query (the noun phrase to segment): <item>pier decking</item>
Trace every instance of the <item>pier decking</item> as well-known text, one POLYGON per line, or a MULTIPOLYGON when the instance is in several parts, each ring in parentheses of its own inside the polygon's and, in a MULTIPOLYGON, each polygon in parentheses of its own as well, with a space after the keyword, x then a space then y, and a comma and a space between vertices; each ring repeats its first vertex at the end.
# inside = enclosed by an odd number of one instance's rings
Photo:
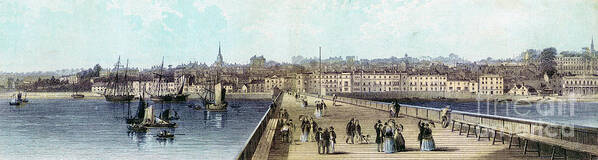
MULTIPOLYGON (((403 115, 399 118, 395 118, 397 122, 403 125, 405 129, 403 135, 406 140, 407 151, 390 154, 381 153, 376 151, 374 123, 378 120, 387 121, 389 118, 388 112, 370 108, 337 102, 337 106, 332 106, 332 102, 328 100, 325 101, 328 107, 325 111, 323 117, 315 120, 321 128, 333 126, 337 135, 336 153, 324 155, 318 154, 315 142, 302 143, 298 142, 300 124, 297 119, 301 115, 308 115, 312 116, 315 109, 314 104, 316 98, 310 97, 306 98, 309 104, 308 108, 302 108, 292 95, 283 97, 281 106, 287 110, 295 123, 297 130, 294 134, 294 144, 282 143, 280 139, 279 132, 277 132, 269 153, 260 153, 256 152, 255 154, 268 154, 268 159, 541 159, 535 154, 531 154, 523 155, 523 150, 517 147, 508 150, 508 141, 506 144, 498 143, 493 145, 487 139, 477 140, 477 138, 471 136, 467 138, 463 135, 458 135, 458 132, 451 132, 451 128, 442 128, 438 123, 433 130, 433 136, 436 143, 437 151, 425 152, 418 151, 419 144, 417 140, 417 135, 419 131, 417 125, 418 119, 403 115), (346 124, 351 118, 355 118, 359 120, 364 135, 370 135, 370 144, 345 144, 345 128, 346 124)), ((542 155, 548 156, 549 152, 542 155)))

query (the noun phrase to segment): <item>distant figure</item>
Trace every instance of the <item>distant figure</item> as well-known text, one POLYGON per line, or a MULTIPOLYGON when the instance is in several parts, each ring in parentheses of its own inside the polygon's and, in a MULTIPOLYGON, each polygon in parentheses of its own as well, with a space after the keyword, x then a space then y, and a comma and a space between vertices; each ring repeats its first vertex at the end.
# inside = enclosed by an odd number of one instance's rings
POLYGON ((450 106, 446 106, 441 112, 442 127, 445 128, 447 128, 449 126, 450 122, 449 115, 447 114, 451 111, 450 106))
POLYGON ((346 129, 347 139, 346 137, 346 142, 348 145, 348 141, 351 140, 351 144, 354 144, 354 127, 355 129, 354 123, 354 119, 352 118, 347 124, 346 129))
POLYGON ((384 152, 387 153, 393 153, 395 152, 394 145, 394 139, 393 130, 391 126, 386 122, 385 123, 383 128, 384 134, 384 152))
POLYGON ((330 147, 330 153, 334 153, 335 152, 335 148, 336 138, 337 136, 335 132, 333 127, 331 125, 330 130, 330 144, 329 149, 330 147))
POLYGON ((336 106, 337 97, 336 94, 333 94, 333 102, 332 106, 336 106))
POLYGON ((322 104, 320 103, 316 103, 315 111, 314 112, 314 116, 317 118, 321 118, 322 111, 321 113, 322 104))
POLYGON ((393 106, 394 108, 394 112, 393 117, 399 117, 399 115, 401 107, 398 101, 395 101, 393 106))
POLYGON ((326 127, 323 132, 321 138, 322 146, 321 144, 322 148, 322 151, 324 154, 328 154, 329 153, 330 137, 330 133, 328 129, 326 127))
POLYGON ((435 148, 435 144, 434 140, 432 136, 432 131, 428 123, 422 123, 421 120, 418 124, 418 125, 420 129, 420 133, 418 137, 418 140, 420 140, 420 150, 423 151, 433 151, 435 148))
POLYGON ((382 146, 383 141, 383 137, 382 130, 383 126, 381 122, 381 120, 378 120, 376 124, 375 123, 374 128, 376 132, 376 140, 378 152, 383 152, 383 144, 382 146))

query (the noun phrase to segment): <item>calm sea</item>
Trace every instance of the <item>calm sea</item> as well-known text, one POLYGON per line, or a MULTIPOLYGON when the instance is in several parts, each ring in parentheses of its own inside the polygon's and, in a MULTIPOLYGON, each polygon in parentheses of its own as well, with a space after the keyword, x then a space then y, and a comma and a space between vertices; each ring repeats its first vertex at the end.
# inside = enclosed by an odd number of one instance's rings
POLYGON ((453 110, 463 111, 467 112, 485 114, 502 116, 541 121, 567 125, 575 125, 591 127, 598 127, 598 103, 594 102, 583 102, 568 101, 564 102, 547 102, 521 105, 517 105, 513 102, 465 102, 467 103, 459 102, 424 102, 406 103, 408 104, 426 107, 437 108, 443 108, 450 105, 453 110))
POLYGON ((269 101, 243 100, 235 100, 229 101, 229 107, 227 112, 210 112, 203 110, 193 110, 185 104, 174 103, 170 104, 153 104, 156 116, 163 109, 172 108, 178 112, 180 119, 175 121, 179 126, 171 131, 177 134, 174 140, 164 141, 157 140, 155 136, 162 129, 150 129, 149 133, 141 134, 128 133, 125 117, 136 114, 137 102, 131 103, 129 110, 129 105, 125 103, 112 103, 102 100, 44 99, 32 99, 30 103, 19 106, 8 106, 8 99, 1 99, 0 104, 0 159, 233 159, 241 149, 268 107, 269 101))

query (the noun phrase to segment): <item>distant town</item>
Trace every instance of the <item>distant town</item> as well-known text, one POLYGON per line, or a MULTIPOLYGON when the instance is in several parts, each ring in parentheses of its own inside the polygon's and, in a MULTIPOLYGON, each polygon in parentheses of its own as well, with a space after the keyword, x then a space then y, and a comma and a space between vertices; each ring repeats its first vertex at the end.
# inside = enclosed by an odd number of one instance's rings
POLYGON ((389 92, 457 93, 467 95, 547 95, 551 96, 584 95, 593 95, 598 93, 598 59, 592 38, 589 47, 585 47, 578 51, 558 51, 554 48, 534 49, 525 50, 517 56, 509 59, 496 59, 488 58, 473 62, 464 59, 455 54, 451 54, 446 57, 412 57, 407 54, 402 56, 379 59, 359 59, 355 56, 333 57, 323 59, 298 56, 292 57, 292 63, 282 63, 267 61, 266 57, 256 55, 250 58, 250 64, 234 64, 223 61, 223 55, 220 51, 213 53, 218 59, 212 64, 192 62, 175 66, 169 65, 163 68, 164 80, 158 81, 156 74, 160 70, 160 65, 141 70, 133 66, 126 66, 122 63, 118 66, 104 66, 96 65, 88 69, 69 74, 69 69, 61 73, 1 73, 2 81, 0 88, 5 91, 49 92, 90 92, 103 94, 110 79, 127 78, 132 93, 141 93, 143 85, 153 85, 164 82, 165 90, 174 92, 183 83, 185 92, 191 93, 198 92, 207 85, 212 85, 216 73, 227 92, 234 93, 271 92, 273 88, 311 93, 326 94, 389 92))

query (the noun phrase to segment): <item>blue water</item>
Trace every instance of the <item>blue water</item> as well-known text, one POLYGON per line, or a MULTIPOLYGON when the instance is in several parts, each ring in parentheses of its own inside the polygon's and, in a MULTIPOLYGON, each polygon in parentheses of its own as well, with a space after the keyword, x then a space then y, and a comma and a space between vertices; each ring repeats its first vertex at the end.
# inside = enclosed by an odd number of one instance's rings
POLYGON ((162 108, 171 108, 179 112, 180 120, 173 121, 179 126, 171 131, 177 134, 174 140, 160 141, 155 138, 156 133, 162 129, 150 129, 150 132, 143 134, 129 134, 125 120, 129 113, 133 116, 136 112, 137 103, 131 103, 129 112, 127 104, 118 104, 107 102, 103 100, 83 100, 61 99, 46 100, 40 99, 32 99, 30 103, 20 106, 8 106, 8 99, 1 99, 0 104, 0 159, 232 159, 237 155, 267 109, 269 101, 239 100, 229 101, 229 107, 227 112, 208 112, 204 110, 194 110, 183 104, 154 104, 156 116, 162 108))
POLYGON ((494 115, 526 119, 568 125, 574 125, 590 127, 598 127, 598 103, 594 102, 577 102, 573 101, 555 102, 550 102, 520 105, 517 105, 513 102, 491 102, 481 101, 480 103, 476 102, 417 102, 405 103, 407 104, 435 108, 443 108, 450 105, 453 110, 491 115, 494 115))

